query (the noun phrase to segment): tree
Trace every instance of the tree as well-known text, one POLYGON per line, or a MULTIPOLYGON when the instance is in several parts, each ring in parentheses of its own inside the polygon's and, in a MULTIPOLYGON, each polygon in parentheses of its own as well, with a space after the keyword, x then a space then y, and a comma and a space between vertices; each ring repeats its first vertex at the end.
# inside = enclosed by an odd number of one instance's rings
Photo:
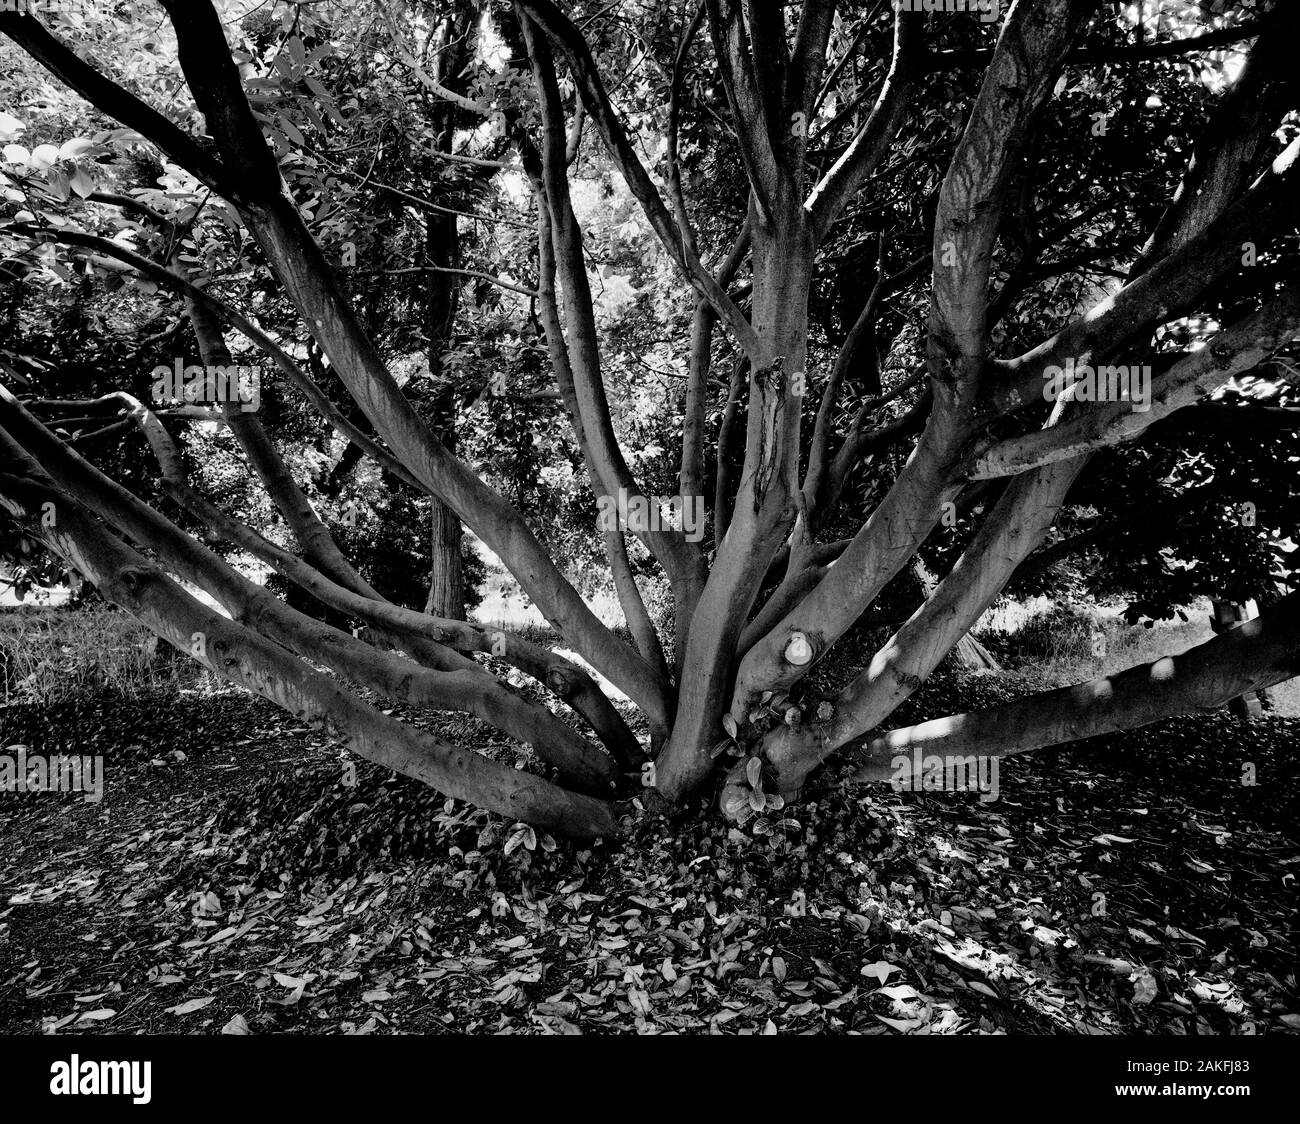
MULTIPOLYGON (((29 14, 0 14, 0 31, 120 128, 96 139, 109 151, 144 137, 251 243, 268 292, 289 302, 301 331, 269 331, 256 304, 240 308, 205 284, 185 246, 206 226, 195 213, 149 215, 146 253, 106 234, 100 212, 68 201, 60 150, 13 187, 5 234, 20 250, 94 269, 125 267, 184 302, 208 368, 232 365, 222 329, 238 331, 315 410, 399 486, 442 502, 498 555, 561 638, 629 698, 648 728, 642 739, 578 664, 518 636, 394 605, 359 576, 249 411, 222 408, 298 547, 273 544, 194 487, 168 417, 124 391, 110 400, 150 443, 167 495, 191 518, 366 628, 366 640, 275 599, 153 505, 101 472, 41 421, 40 395, 0 394, 0 495, 22 527, 167 640, 222 674, 337 734, 352 750, 493 811, 579 837, 619 835, 641 810, 677 807, 703 791, 740 821, 795 800, 817 766, 866 742, 859 780, 877 780, 900 749, 1017 753, 1220 703, 1300 672, 1300 601, 1291 593, 1254 621, 1178 658, 992 711, 881 734, 887 721, 1040 548, 1089 464, 1252 373, 1276 390, 1298 337, 1296 86, 1285 55, 1299 17, 1286 2, 1245 4, 1198 27, 1191 4, 1155 37, 1092 0, 1017 0, 997 25, 961 5, 705 2, 634 6, 630 16, 537 0, 480 12, 491 24, 467 81, 394 46, 410 81, 468 117, 453 157, 532 185, 534 282, 431 261, 529 300, 594 498, 631 643, 598 621, 526 517, 456 454, 404 391, 375 343, 364 305, 323 250, 336 191, 283 102, 297 97, 313 139, 348 102, 312 76, 347 20, 290 5, 272 77, 259 76, 209 0, 160 0, 193 108, 160 99, 148 74, 95 66, 76 26, 56 35, 29 14), (645 486, 620 445, 574 189, 574 164, 592 133, 692 298, 673 519, 645 486), (356 690, 472 713, 532 746, 556 779, 508 767, 395 720, 356 690), (820 700, 805 691, 808 672, 915 571, 927 575, 922 597, 866 666, 820 700), (628 540, 640 542, 671 587, 674 625, 665 647, 635 580, 628 540), (502 685, 475 653, 513 664, 569 706, 590 734, 502 685), (206 588, 229 612, 228 620, 188 597, 173 574, 206 588), (657 171, 642 156, 647 133, 663 140, 657 171), (1230 83, 1222 61, 1240 46, 1246 61, 1230 83), (857 307, 837 322, 828 290, 857 307), (1169 129, 1163 152, 1145 139, 1169 129), (309 18, 318 47, 296 29, 309 18)), ((380 4, 396 38, 437 22, 424 5, 380 4)), ((1287 581, 1286 552, 1262 550, 1276 574, 1287 581)), ((1248 415, 1256 398, 1213 405, 1248 415)), ((421 210, 444 206, 395 186, 421 210)))

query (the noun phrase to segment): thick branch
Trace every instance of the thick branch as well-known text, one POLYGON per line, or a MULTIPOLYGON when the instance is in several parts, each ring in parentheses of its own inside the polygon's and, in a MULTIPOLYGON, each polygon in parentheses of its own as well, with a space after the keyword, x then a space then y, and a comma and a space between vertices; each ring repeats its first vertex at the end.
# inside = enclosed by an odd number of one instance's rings
POLYGON ((645 213, 653 229, 672 259, 704 297, 709 300, 746 352, 757 352, 757 338, 747 319, 692 251, 639 158, 613 108, 585 39, 563 12, 550 0, 516 0, 516 6, 528 14, 546 33, 564 55, 589 115, 600 133, 612 159, 645 213))
POLYGON ((739 0, 707 0, 710 31, 719 73, 729 105, 737 141, 752 191, 758 216, 765 222, 773 213, 779 177, 776 155, 773 151, 762 92, 758 86, 749 39, 739 0))
POLYGON ((1006 756, 1139 727, 1174 715, 1213 710, 1246 693, 1261 690, 1300 675, 1300 593, 1293 593, 1259 616, 1185 652, 1081 684, 1032 696, 994 709, 938 719, 894 731, 873 741, 866 749, 866 762, 853 778, 861 782, 881 781, 897 775, 892 759, 915 754, 1006 756))
MULTIPOLYGON (((521 25, 533 66, 543 124, 541 157, 544 194, 537 198, 538 207, 549 215, 553 256, 541 264, 558 275, 564 298, 565 338, 547 341, 553 356, 565 352, 556 370, 562 384, 566 375, 572 382, 574 402, 581 421, 580 443, 594 489, 606 498, 641 498, 641 487, 632 475, 618 443, 605 390, 593 305, 586 270, 582 233, 572 206, 568 185, 562 113, 558 86, 546 40, 526 18, 521 25)), ((666 571, 675 588, 698 587, 703 583, 703 562, 700 550, 688 542, 681 530, 637 526, 631 529, 639 536, 666 571)), ((549 284, 542 301, 547 303, 542 325, 548 333, 558 330, 559 322, 549 284)))
POLYGON ((881 163, 904 120, 909 96, 912 91, 918 63, 924 53, 919 14, 896 11, 894 44, 891 64, 871 113, 846 150, 827 172, 809 195, 806 204, 815 238, 821 242, 847 203, 881 163))
MULTIPOLYGON (((505 691, 499 683, 480 669, 467 667, 448 673, 434 671, 379 653, 349 634, 315 620, 287 606, 228 566, 224 561, 78 456, 29 415, 6 390, 0 387, 0 414, 5 428, 33 454, 60 485, 107 518, 186 578, 215 596, 238 621, 385 694, 444 709, 469 711, 533 745, 541 756, 584 785, 606 789, 617 778, 612 762, 544 709, 505 691)), ((165 469, 179 458, 161 424, 136 403, 134 408, 165 469)))
MULTIPOLYGON (((330 362, 362 410, 412 473, 455 511, 509 567, 525 591, 555 628, 657 721, 665 720, 666 701, 660 684, 644 661, 605 627, 568 582, 517 511, 438 441, 400 390, 362 326, 298 209, 281 186, 241 210, 245 220, 330 362)), ((209 127, 224 134, 220 143, 231 149, 253 148, 269 151, 248 110, 239 77, 226 49, 220 21, 209 3, 181 6, 178 0, 164 0, 181 44, 181 62, 199 106, 214 105, 214 113, 206 114, 209 127), (238 100, 244 109, 215 108, 238 100)))
POLYGON ((932 296, 927 352, 930 374, 964 404, 981 372, 987 343, 988 283, 1005 193, 1036 116, 1049 98, 1062 61, 1097 4, 1097 0, 1044 0, 1036 4, 1016 4, 1008 17, 965 130, 952 159, 941 190, 934 227, 932 296))
POLYGON ((1187 313, 1209 285, 1242 269, 1243 251, 1248 245, 1259 251, 1295 228, 1300 211, 1300 142, 1297 138, 1247 192, 1194 237, 1144 271, 1124 287, 1045 342, 1011 362, 996 365, 1003 384, 990 390, 984 407, 988 418, 1043 402, 1044 371, 1072 359, 1090 363, 1142 338, 1158 325, 1187 313))
POLYGON ((199 301, 216 311, 269 356, 280 370, 334 428, 386 470, 420 490, 428 490, 405 466, 347 418, 288 354, 264 332, 226 302, 181 276, 113 241, 77 231, 32 227, 14 223, 9 229, 17 233, 92 250, 130 265, 151 280, 175 290, 187 299, 199 301))
MULTIPOLYGON (((364 596, 378 598, 379 594, 360 576, 345 556, 301 489, 260 424, 252 414, 243 411, 241 404, 226 402, 221 413, 272 500, 286 521, 310 563, 340 583, 364 596)), ((209 368, 225 368, 233 365, 231 356, 222 336, 219 323, 210 306, 187 293, 186 305, 204 364, 209 368)), ((182 275, 186 270, 177 253, 173 258, 173 267, 182 275)))
POLYGON ((101 592, 183 653, 196 654, 213 672, 256 693, 339 738, 356 754, 497 813, 580 838, 618 834, 615 805, 566 791, 542 779, 486 759, 390 719, 279 646, 198 603, 152 564, 99 527, 67 494, 57 489, 15 442, 0 429, 0 503, 28 525, 29 531, 95 584, 101 592), (51 504, 55 516, 52 528, 43 517, 51 504))
MULTIPOLYGON (((1188 406, 1233 378, 1243 374, 1268 360, 1281 348, 1300 337, 1300 290, 1288 290, 1257 312, 1215 336, 1204 347, 1181 360, 1151 386, 1149 408, 1139 409, 1132 400, 1117 400, 1116 388, 1130 396, 1139 367, 1097 365, 1089 393, 1099 395, 1104 387, 1110 400, 1076 411, 1070 421, 994 444, 978 455, 970 475, 973 480, 1010 475, 1080 455, 1084 451, 1135 439, 1153 424, 1188 406)), ((1090 385, 1080 382, 1072 390, 1090 385)))
POLYGON ((242 186, 231 170, 163 115, 97 71, 56 38, 33 16, 0 9, 0 30, 67 86, 75 90, 109 116, 150 139, 177 164, 188 169, 200 180, 226 197, 239 198, 242 186))
POLYGON ((1138 269, 1178 249, 1200 233, 1231 204, 1248 184, 1257 160, 1286 111, 1292 107, 1286 95, 1294 91, 1296 80, 1293 53, 1295 38, 1300 32, 1300 13, 1294 4, 1280 4, 1269 17, 1270 32, 1257 39, 1239 76, 1213 107, 1207 127, 1200 137, 1174 199, 1145 248, 1138 269))

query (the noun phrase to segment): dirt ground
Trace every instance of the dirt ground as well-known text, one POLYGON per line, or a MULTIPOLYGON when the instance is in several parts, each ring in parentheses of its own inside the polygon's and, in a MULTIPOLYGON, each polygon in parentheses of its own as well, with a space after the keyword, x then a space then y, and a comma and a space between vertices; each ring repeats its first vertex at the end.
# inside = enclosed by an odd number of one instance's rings
MULTIPOLYGON (((337 750, 265 703, 234 693, 129 703, 119 700, 0 709, 0 745, 104 756, 107 782, 99 804, 75 794, 0 793, 0 1032, 221 1033, 401 1032, 608 1033, 1283 1033, 1300 1028, 1296 983, 1297 721, 1244 722, 1216 713, 1002 762, 999 799, 982 803, 974 793, 898 793, 879 787, 829 796, 740 831, 703 816, 646 825, 626 844, 579 847, 489 817, 361 762, 353 774, 337 750), (1241 784, 1247 762, 1259 783, 1241 784)), ((951 705, 954 685, 936 681, 910 703, 905 720, 951 705)), ((461 721, 444 735, 482 740, 486 731, 461 721)))

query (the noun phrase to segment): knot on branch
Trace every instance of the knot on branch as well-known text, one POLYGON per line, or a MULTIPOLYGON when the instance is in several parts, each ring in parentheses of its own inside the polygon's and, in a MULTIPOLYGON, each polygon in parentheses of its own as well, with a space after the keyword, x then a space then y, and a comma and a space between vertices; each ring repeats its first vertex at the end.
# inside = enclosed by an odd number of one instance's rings
POLYGON ((142 592, 153 576, 149 570, 138 567, 125 567, 117 574, 117 579, 128 595, 138 600, 142 592))
POLYGON ((805 667, 812 661, 814 654, 814 647, 812 642, 806 634, 800 631, 796 631, 791 633, 783 652, 783 657, 786 662, 796 667, 805 667))
POLYGON ((577 690, 578 686, 572 674, 566 669, 560 666, 552 666, 545 672, 545 681, 548 688, 561 698, 566 699, 577 690))

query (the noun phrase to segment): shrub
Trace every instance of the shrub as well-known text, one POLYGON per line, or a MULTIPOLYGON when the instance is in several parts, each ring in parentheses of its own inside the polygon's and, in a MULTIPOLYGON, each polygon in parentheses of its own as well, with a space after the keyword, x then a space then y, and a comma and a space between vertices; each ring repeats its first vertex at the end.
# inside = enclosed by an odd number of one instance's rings
POLYGON ((0 697, 6 705, 12 702, 49 703, 97 694, 104 691, 130 697, 145 693, 196 686, 209 675, 197 665, 159 641, 148 629, 123 612, 101 603, 73 609, 26 606, 0 611, 0 697))

